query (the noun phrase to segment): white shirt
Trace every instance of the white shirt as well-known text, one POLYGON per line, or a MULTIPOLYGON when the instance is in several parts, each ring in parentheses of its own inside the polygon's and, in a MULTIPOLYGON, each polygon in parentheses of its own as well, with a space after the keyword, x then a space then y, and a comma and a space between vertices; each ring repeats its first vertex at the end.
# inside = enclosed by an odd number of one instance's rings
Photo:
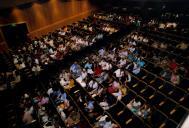
POLYGON ((20 65, 20 69, 22 69, 26 67, 24 62, 23 61, 20 65))
POLYGON ((105 52, 105 50, 103 49, 101 49, 98 51, 100 56, 103 56, 105 52))
POLYGON ((81 86, 85 88, 86 86, 86 84, 83 80, 81 76, 76 79, 76 80, 81 86))
POLYGON ((136 74, 140 73, 140 69, 141 71, 140 66, 138 66, 138 65, 134 63, 133 71, 131 71, 135 74, 136 74))
POLYGON ((94 73, 92 69, 87 69, 87 73, 89 74, 93 74, 94 73))
POLYGON ((124 71, 121 71, 121 69, 117 69, 114 73, 117 75, 115 76, 119 78, 122 77, 124 75, 124 71))
POLYGON ((82 71, 81 75, 82 79, 85 79, 87 76, 87 72, 86 71, 82 71))
POLYGON ((134 101, 132 105, 134 106, 132 107, 140 107, 141 106, 141 102, 140 101, 138 102, 134 101))
POLYGON ((128 52, 127 51, 123 51, 119 54, 121 58, 122 57, 127 57, 128 56, 128 52))
POLYGON ((135 48, 133 47, 129 47, 131 48, 128 48, 130 52, 134 52, 135 50, 135 48))
POLYGON ((52 92, 53 94, 53 89, 51 88, 49 88, 47 92, 47 93, 49 96, 52 92))
POLYGON ((136 46, 136 42, 134 40, 133 42, 131 41, 130 40, 129 44, 132 45, 136 46))
POLYGON ((119 62, 119 64, 121 67, 125 65, 126 63, 126 59, 121 59, 119 62))
POLYGON ((18 63, 18 59, 16 58, 14 58, 14 64, 17 64, 18 63))
POLYGON ((89 85, 89 87, 94 89, 98 88, 98 83, 93 81, 94 80, 91 80, 88 85, 89 85))
POLYGON ((104 65, 101 65, 103 71, 104 70, 110 70, 112 67, 113 66, 109 63, 105 62, 104 65))

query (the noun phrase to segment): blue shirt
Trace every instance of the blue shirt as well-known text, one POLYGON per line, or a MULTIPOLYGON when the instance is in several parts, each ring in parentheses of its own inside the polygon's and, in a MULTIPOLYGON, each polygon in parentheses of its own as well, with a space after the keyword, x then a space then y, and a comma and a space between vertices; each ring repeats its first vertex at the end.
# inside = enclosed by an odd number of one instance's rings
POLYGON ((92 68, 92 64, 91 64, 87 62, 85 65, 85 68, 91 69, 92 68))
POLYGON ((87 107, 89 109, 94 109, 94 101, 89 101, 87 107))
POLYGON ((144 61, 140 60, 138 60, 137 63, 140 67, 144 67, 145 63, 144 61))
POLYGON ((70 68, 71 72, 76 73, 77 73, 78 69, 79 69, 79 65, 77 64, 72 64, 72 66, 70 68))
POLYGON ((60 98, 61 100, 62 101, 68 100, 67 99, 67 94, 65 93, 63 93, 60 98))

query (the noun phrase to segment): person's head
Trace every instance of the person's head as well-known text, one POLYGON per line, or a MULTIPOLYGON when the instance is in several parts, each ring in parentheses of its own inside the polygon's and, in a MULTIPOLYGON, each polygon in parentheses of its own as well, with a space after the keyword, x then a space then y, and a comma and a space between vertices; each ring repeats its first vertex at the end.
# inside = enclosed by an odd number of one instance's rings
POLYGON ((135 102, 140 102, 140 99, 139 98, 135 98, 135 102))
POLYGON ((174 63, 177 61, 173 58, 172 61, 174 63))
POLYGON ((110 117, 106 117, 106 122, 110 122, 111 121, 110 117))

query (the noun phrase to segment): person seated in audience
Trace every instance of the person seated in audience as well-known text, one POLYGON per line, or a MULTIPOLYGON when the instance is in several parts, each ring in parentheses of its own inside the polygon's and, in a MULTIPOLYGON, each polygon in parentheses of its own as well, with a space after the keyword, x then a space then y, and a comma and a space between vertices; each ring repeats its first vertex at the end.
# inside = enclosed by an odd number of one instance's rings
POLYGON ((110 118, 106 115, 103 116, 102 115, 96 124, 95 123, 95 128, 115 128, 118 126, 116 124, 112 123, 110 118))
POLYGON ((104 56, 106 51, 105 50, 103 47, 101 50, 100 48, 99 52, 98 50, 99 56, 103 57, 104 56))
POLYGON ((65 87, 64 85, 64 89, 68 89, 68 90, 72 89, 75 85, 74 79, 70 76, 69 81, 69 82, 65 87))
POLYGON ((77 64, 77 62, 74 62, 74 64, 72 64, 70 68, 70 72, 75 76, 73 77, 77 77, 81 75, 81 69, 80 65, 77 64))
MULTIPOLYGON (((135 62, 131 63, 133 64, 133 68, 131 69, 134 74, 136 75, 140 73, 141 69, 141 67, 137 64, 135 62)), ((129 69, 131 65, 129 65, 125 68, 128 69, 129 69)))
POLYGON ((102 100, 99 104, 104 110, 108 110, 110 107, 108 101, 107 102, 106 98, 104 98, 103 101, 102 100))
POLYGON ((88 69, 92 69, 93 65, 92 62, 91 64, 87 58, 87 62, 86 62, 84 67, 88 72, 88 69))
POLYGON ((169 67, 171 71, 176 71, 178 67, 178 64, 177 64, 175 59, 172 59, 169 64, 169 67))
POLYGON ((122 98, 122 92, 120 88, 115 88, 113 93, 110 93, 115 96, 117 100, 121 100, 122 98))
POLYGON ((35 65, 33 65, 32 70, 33 71, 35 76, 38 76, 41 70, 41 67, 37 64, 35 65))
POLYGON ((95 107, 94 106, 94 101, 89 99, 87 99, 85 106, 86 111, 91 113, 91 111, 92 113, 95 107))
POLYGON ((122 68, 127 64, 126 59, 120 58, 122 59, 117 59, 119 60, 117 66, 120 68, 122 68))
POLYGON ((159 64, 158 65, 163 68, 167 69, 168 63, 168 58, 166 57, 161 59, 159 64))
POLYGON ((72 127, 74 125, 79 123, 80 121, 80 116, 81 116, 79 112, 75 110, 76 111, 72 111, 69 115, 67 119, 66 118, 65 123, 66 127, 72 127))
POLYGON ((150 109, 149 105, 144 104, 140 109, 141 109, 140 112, 142 113, 138 113, 138 115, 145 119, 147 119, 149 116, 151 112, 151 107, 150 109))
POLYGON ((142 104, 138 98, 136 98, 132 100, 127 104, 127 106, 133 113, 137 113, 139 111, 142 104))
POLYGON ((126 50, 122 50, 119 52, 119 56, 122 58, 124 58, 128 56, 128 50, 124 49, 126 50))
POLYGON ((128 41, 130 46, 136 46, 136 42, 133 40, 129 41, 128 41))
POLYGON ((81 76, 80 76, 83 80, 87 79, 87 72, 84 68, 81 73, 81 76))
POLYGON ((142 42, 144 37, 143 36, 141 33, 138 38, 138 41, 141 42, 142 42))
POLYGON ((46 112, 46 108, 45 107, 39 106, 38 112, 39 116, 42 121, 42 122, 44 125, 47 121, 48 123, 49 118, 48 114, 46 112))
POLYGON ((105 71, 101 73, 100 76, 96 77, 95 78, 97 82, 101 84, 102 83, 107 80, 109 75, 107 71, 105 71))
MULTIPOLYGON (((112 52, 114 51, 110 51, 105 57, 107 57, 105 59, 110 62, 112 61, 115 62, 116 57, 114 53, 112 52)), ((107 62, 108 63, 110 67, 108 68, 111 69, 112 67, 112 65, 107 62)))
POLYGON ((126 85, 131 82, 131 76, 129 72, 127 71, 124 72, 124 77, 122 77, 121 82, 126 85))
POLYGON ((168 47, 166 43, 160 43, 160 46, 158 46, 162 49, 167 49, 167 47, 168 47))
POLYGON ((182 77, 183 76, 187 77, 188 72, 189 72, 187 68, 188 67, 187 64, 183 63, 181 63, 178 68, 178 75, 179 73, 182 77))
POLYGON ((97 77, 101 75, 102 71, 102 69, 100 65, 96 64, 94 66, 94 76, 97 77))
POLYGON ((25 124, 29 124, 33 122, 34 120, 33 116, 34 110, 33 106, 32 106, 28 104, 28 106, 29 107, 25 108, 24 114, 22 120, 25 124))
POLYGON ((135 53, 133 52, 137 49, 132 45, 127 49, 132 53, 135 53))
POLYGON ((95 97, 101 94, 103 90, 104 89, 100 86, 99 86, 97 82, 93 80, 91 80, 88 84, 88 85, 87 89, 91 92, 88 93, 93 97, 95 97))
POLYGON ((171 71, 169 70, 164 70, 164 69, 160 72, 160 76, 165 79, 168 80, 172 79, 171 78, 171 71))
POLYGON ((144 37, 142 42, 145 42, 143 43, 148 44, 149 41, 147 37, 144 37))
POLYGON ((15 70, 14 72, 13 70, 13 75, 14 79, 15 80, 11 81, 11 85, 14 85, 20 82, 21 81, 21 77, 19 72, 15 70))
POLYGON ((188 45, 189 46, 187 43, 183 42, 179 43, 177 46, 176 44, 176 48, 177 48, 184 51, 184 50, 188 49, 188 45))
POLYGON ((53 92, 53 88, 51 84, 50 86, 46 93, 50 96, 54 91, 53 92))
POLYGON ((68 80, 64 78, 60 78, 60 85, 63 87, 67 86, 69 84, 69 80, 68 80))
POLYGON ((18 55, 13 55, 13 62, 15 65, 19 62, 19 58, 18 55))
POLYGON ((45 95, 41 97, 40 98, 38 101, 38 106, 42 106, 48 104, 49 103, 49 99, 48 96, 45 95))
POLYGON ((138 33, 134 33, 136 34, 133 34, 132 38, 136 41, 138 41, 138 36, 139 38, 138 33))
POLYGON ((108 70, 112 69, 112 64, 107 62, 103 60, 98 64, 102 67, 102 70, 110 71, 108 70))
POLYGON ((120 79, 123 77, 124 77, 124 71, 123 70, 119 68, 120 69, 118 69, 115 71, 114 72, 115 76, 120 79))
POLYGON ((117 91, 117 89, 121 88, 120 87, 120 83, 116 81, 113 81, 109 86, 107 90, 109 94, 110 93, 111 94, 117 91))
POLYGON ((170 81, 174 84, 177 85, 181 84, 180 83, 180 78, 179 74, 175 71, 173 71, 171 77, 170 81))
POLYGON ((116 100, 121 100, 123 96, 124 98, 125 94, 126 96, 127 90, 125 86, 119 86, 121 87, 117 88, 115 92, 111 94, 113 95, 118 99, 116 100))
POLYGON ((139 57, 139 59, 138 57, 136 62, 138 66, 139 64, 139 67, 144 67, 145 66, 145 62, 142 60, 143 59, 139 57))
POLYGON ((82 73, 81 71, 81 76, 79 76, 76 80, 81 86, 85 88, 86 86, 86 82, 85 81, 87 77, 87 73, 85 69, 83 69, 82 73))
POLYGON ((153 44, 152 42, 152 47, 157 49, 158 48, 158 44, 159 43, 155 42, 153 44))
POLYGON ((63 119, 64 123, 67 117, 67 114, 65 114, 64 109, 64 105, 60 104, 61 105, 57 106, 57 109, 60 114, 62 121, 63 119))
POLYGON ((20 61, 19 63, 18 61, 18 69, 21 70, 25 68, 26 66, 24 61, 20 61))

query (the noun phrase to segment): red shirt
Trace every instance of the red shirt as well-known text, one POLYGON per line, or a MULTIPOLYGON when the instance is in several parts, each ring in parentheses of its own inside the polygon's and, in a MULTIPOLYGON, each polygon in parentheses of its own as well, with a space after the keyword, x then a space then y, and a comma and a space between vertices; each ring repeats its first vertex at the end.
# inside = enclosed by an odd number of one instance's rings
POLYGON ((96 67, 94 70, 94 74, 95 76, 99 76, 102 72, 102 70, 100 66, 96 67))
POLYGON ((109 86, 111 87, 108 87, 108 92, 110 93, 114 93, 116 90, 117 89, 113 86, 109 86))
POLYGON ((175 70, 177 67, 178 66, 177 63, 174 62, 170 64, 170 68, 171 70, 175 70))

